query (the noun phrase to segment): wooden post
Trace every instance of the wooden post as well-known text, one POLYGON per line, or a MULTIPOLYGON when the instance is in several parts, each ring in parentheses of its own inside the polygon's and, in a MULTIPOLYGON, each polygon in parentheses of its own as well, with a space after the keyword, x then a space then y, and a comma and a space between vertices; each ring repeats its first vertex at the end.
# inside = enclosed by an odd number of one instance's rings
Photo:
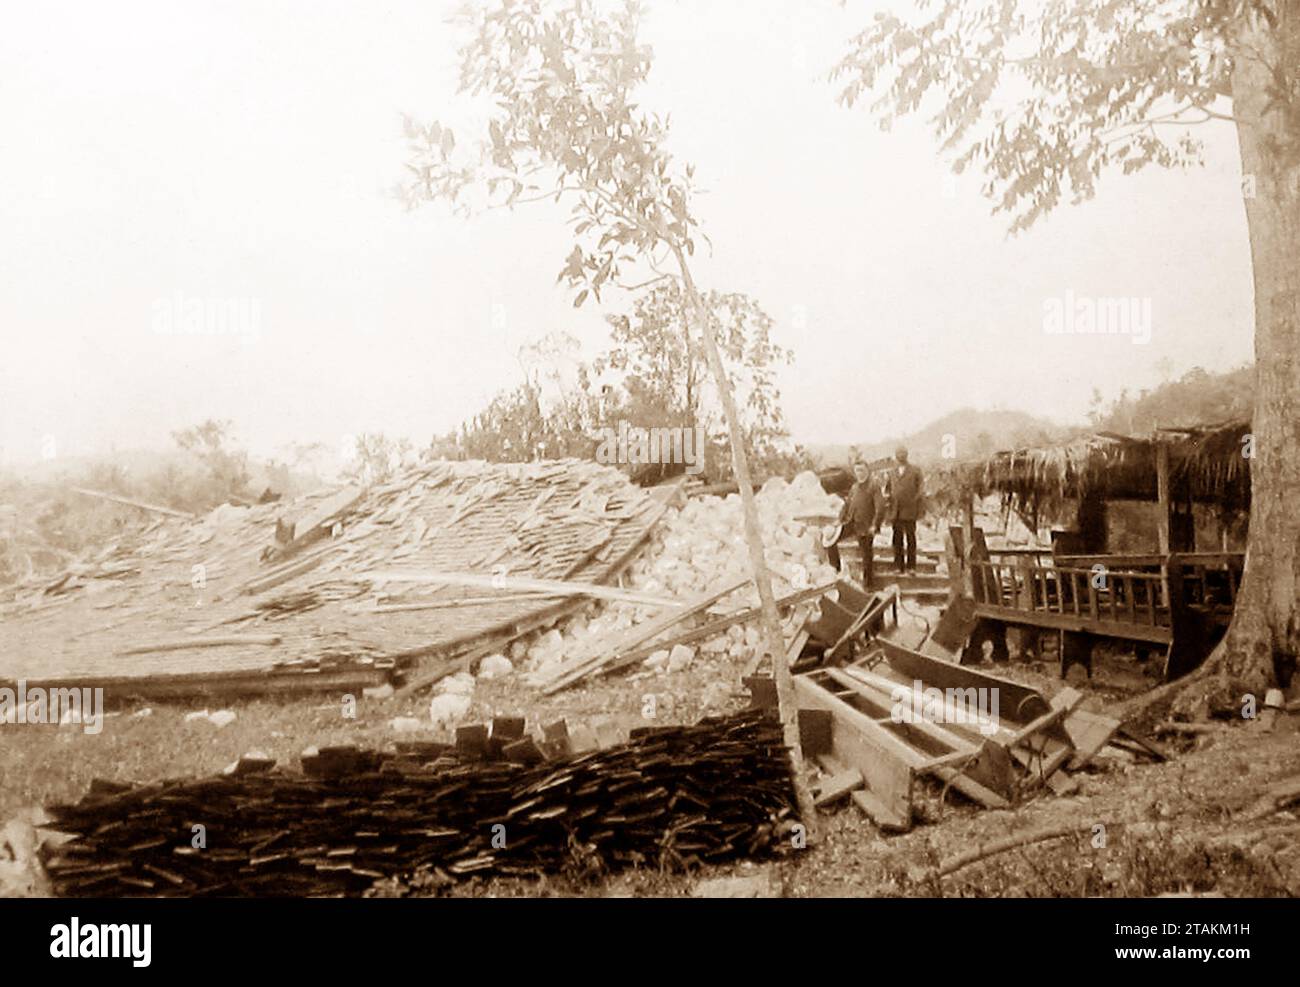
POLYGON ((1161 441, 1155 438, 1158 511, 1157 522, 1159 554, 1166 555, 1171 551, 1171 524, 1172 504, 1170 494, 1170 479, 1169 448, 1167 443, 1161 441))

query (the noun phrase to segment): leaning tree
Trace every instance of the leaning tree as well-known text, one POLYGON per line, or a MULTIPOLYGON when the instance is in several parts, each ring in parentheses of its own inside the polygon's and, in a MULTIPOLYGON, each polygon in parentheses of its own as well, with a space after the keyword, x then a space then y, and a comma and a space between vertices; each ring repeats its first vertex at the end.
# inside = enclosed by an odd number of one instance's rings
POLYGON ((1235 126, 1242 166, 1242 188, 1253 264, 1257 390, 1250 443, 1252 502, 1245 573, 1233 621, 1215 662, 1227 677, 1257 691, 1289 675, 1300 649, 1300 514, 1289 501, 1300 489, 1300 252, 1300 5, 1276 0, 921 0, 916 17, 881 14, 855 38, 831 76, 842 83, 841 100, 850 106, 867 97, 885 127, 894 118, 935 107, 930 123, 958 173, 971 166, 981 169, 996 213, 1006 213, 1012 233, 1024 230, 1067 198, 1076 203, 1090 198, 1103 172, 1133 173, 1147 166, 1188 166, 1202 160, 1197 127, 1235 126))
MULTIPOLYGON (((715 385, 731 437, 733 466, 743 504, 745 534, 788 745, 798 766, 801 754, 783 635, 767 568, 737 407, 703 297, 689 264, 702 235, 692 207, 694 168, 676 163, 666 147, 667 122, 637 105, 636 94, 651 66, 651 49, 638 41, 639 2, 626 0, 616 6, 577 0, 494 0, 489 5, 469 7, 457 16, 468 39, 460 51, 460 90, 487 117, 486 131, 471 149, 458 144, 451 129, 439 122, 406 121, 410 177, 399 190, 409 204, 441 199, 462 214, 538 201, 567 204, 574 243, 556 279, 573 290, 575 307, 611 288, 639 289, 670 279, 678 281, 715 385)), ((816 822, 804 778, 796 771, 795 784, 806 831, 816 822)))

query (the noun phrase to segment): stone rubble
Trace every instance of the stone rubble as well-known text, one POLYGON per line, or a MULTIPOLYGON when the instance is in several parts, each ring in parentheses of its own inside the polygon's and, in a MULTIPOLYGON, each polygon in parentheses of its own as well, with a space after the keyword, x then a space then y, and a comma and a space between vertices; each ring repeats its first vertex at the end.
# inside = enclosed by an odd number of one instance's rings
MULTIPOLYGON (((637 590, 688 599, 707 595, 711 590, 750 578, 749 556, 743 534, 743 511, 738 494, 703 497, 689 499, 684 507, 670 510, 658 527, 648 550, 628 568, 627 585, 637 590)), ((788 482, 780 478, 769 479, 755 496, 761 527, 767 542, 767 560, 777 598, 837 578, 818 545, 818 525, 796 518, 839 513, 842 500, 825 492, 815 474, 807 470, 788 482)), ((581 651, 588 639, 612 636, 652 616, 653 608, 618 602, 591 605, 585 612, 558 626, 512 644, 508 651, 514 666, 530 673, 548 670, 581 651)), ((761 629, 755 620, 690 646, 651 654, 642 665, 649 670, 675 672, 689 668, 699 658, 740 660, 752 655, 760 643, 761 629)), ((722 601, 719 610, 758 606, 757 589, 748 585, 722 601)))

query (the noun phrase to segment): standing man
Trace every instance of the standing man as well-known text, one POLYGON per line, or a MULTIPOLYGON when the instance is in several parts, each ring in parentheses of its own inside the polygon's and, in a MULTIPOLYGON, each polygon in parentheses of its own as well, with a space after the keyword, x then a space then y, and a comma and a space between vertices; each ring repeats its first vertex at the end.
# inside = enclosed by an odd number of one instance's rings
MULTIPOLYGON (((871 590, 873 582, 873 539, 884 513, 884 500, 865 463, 858 461, 853 466, 855 482, 849 492, 841 511, 839 524, 845 534, 853 534, 857 539, 863 561, 863 588, 871 590)), ((828 561, 838 570, 841 565, 836 536, 827 547, 828 561)))
POLYGON ((920 469, 908 463, 908 450, 900 445, 895 452, 896 465, 890 471, 887 489, 888 513, 892 526, 895 569, 900 573, 916 572, 916 522, 923 512, 923 478, 920 469))

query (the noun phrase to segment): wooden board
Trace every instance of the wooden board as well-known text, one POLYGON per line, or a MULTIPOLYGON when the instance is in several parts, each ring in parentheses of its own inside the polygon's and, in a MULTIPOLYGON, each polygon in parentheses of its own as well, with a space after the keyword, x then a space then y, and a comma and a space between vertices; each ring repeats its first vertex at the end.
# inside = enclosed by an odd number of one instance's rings
POLYGON ((669 630, 682 620, 701 612, 746 585, 751 580, 745 579, 720 591, 699 599, 684 608, 634 626, 621 634, 602 641, 593 642, 591 647, 599 649, 595 655, 585 655, 563 664, 553 675, 548 677, 541 689, 543 695, 550 695, 576 682, 619 658, 625 653, 669 630))
MULTIPOLYGON (((948 729, 945 724, 929 722, 924 719, 879 724, 883 729, 892 733, 915 750, 920 760, 912 765, 915 770, 933 773, 949 783, 961 793, 987 807, 1000 808, 1007 806, 1015 791, 1015 780, 1006 748, 986 739, 976 743, 948 729)), ((859 679, 856 675, 875 676, 857 669, 832 669, 824 669, 825 678, 839 686, 851 690, 867 708, 858 710, 876 719, 891 716, 893 700, 891 692, 859 679)))
POLYGON ((296 552, 328 534, 327 524, 357 505, 365 495, 364 488, 357 486, 346 486, 293 519, 280 519, 277 525, 277 532, 283 539, 276 547, 279 558, 296 552))
POLYGON ((864 783, 861 773, 856 768, 847 768, 819 780, 813 786, 814 805, 819 807, 831 804, 848 795, 853 791, 862 787, 864 783))
POLYGON ((882 828, 905 830, 911 827, 913 773, 911 762, 919 759, 908 747, 865 716, 804 676, 795 676, 793 680, 797 706, 802 709, 828 710, 832 715, 832 753, 838 761, 859 771, 870 793, 870 807, 864 806, 874 822, 882 828))
POLYGON ((1121 726, 1121 722, 1113 718, 1076 708, 1065 718, 1064 727, 1071 738, 1076 752, 1069 765, 1073 771, 1083 767, 1103 748, 1107 745, 1121 726))
MULTIPOLYGON (((1000 717, 1005 720, 1023 725, 1050 710, 1050 705, 1036 690, 1016 682, 966 667, 946 662, 927 656, 880 638, 889 665, 909 680, 919 679, 927 685, 943 689, 954 688, 997 688, 999 697, 1000 717)), ((1065 744, 1071 741, 1063 726, 1058 724, 1047 731, 1047 735, 1065 744)))
MULTIPOLYGON (((734 625, 742 624, 761 617, 761 607, 752 607, 741 611, 718 618, 692 630, 684 632, 667 639, 652 641, 624 654, 607 664, 600 670, 600 674, 607 674, 634 664, 659 650, 669 650, 677 644, 688 644, 710 638, 734 625)), ((782 597, 776 601, 778 612, 784 611, 798 604, 819 598, 831 589, 835 584, 826 584, 782 597)))

